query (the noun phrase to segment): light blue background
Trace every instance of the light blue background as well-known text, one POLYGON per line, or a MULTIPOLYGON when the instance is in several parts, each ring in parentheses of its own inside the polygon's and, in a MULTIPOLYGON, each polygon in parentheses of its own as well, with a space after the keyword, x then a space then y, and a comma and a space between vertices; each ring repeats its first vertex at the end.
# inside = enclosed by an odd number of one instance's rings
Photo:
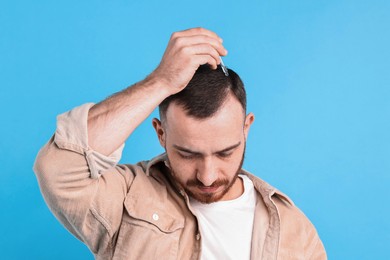
MULTIPOLYGON (((32 168, 36 153, 55 131, 55 116, 85 102, 97 102, 109 95, 142 79, 157 66, 172 32, 192 27, 201 26, 214 30, 222 37, 229 54, 225 59, 225 64, 240 73, 247 87, 249 108, 257 116, 249 137, 245 167, 288 194, 314 223, 325 245, 330 259, 390 259, 389 245, 390 239, 390 187, 390 92, 389 88, 390 2, 386 0, 354 1, 331 0, 305 1, 277 0, 237 1, 138 1, 4 1, 0 3, 0 158, 1 162, 0 185, 0 254, 2 259, 93 259, 88 249, 61 226, 47 208, 41 196, 32 168)), ((150 158, 162 151, 152 130, 150 117, 134 134, 127 144, 122 161, 131 163, 150 158)))

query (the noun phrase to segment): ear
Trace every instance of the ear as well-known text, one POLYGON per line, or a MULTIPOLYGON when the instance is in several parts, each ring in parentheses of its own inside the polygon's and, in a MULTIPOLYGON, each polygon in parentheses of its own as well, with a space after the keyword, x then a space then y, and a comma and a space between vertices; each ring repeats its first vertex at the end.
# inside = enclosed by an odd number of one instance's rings
POLYGON ((255 119, 255 117, 253 113, 249 113, 246 117, 245 119, 244 126, 244 132, 245 138, 246 140, 249 132, 250 127, 254 121, 255 119))
POLYGON ((164 148, 165 148, 166 135, 165 132, 164 128, 162 127, 162 123, 157 118, 153 118, 152 123, 153 126, 155 130, 161 146, 164 148))

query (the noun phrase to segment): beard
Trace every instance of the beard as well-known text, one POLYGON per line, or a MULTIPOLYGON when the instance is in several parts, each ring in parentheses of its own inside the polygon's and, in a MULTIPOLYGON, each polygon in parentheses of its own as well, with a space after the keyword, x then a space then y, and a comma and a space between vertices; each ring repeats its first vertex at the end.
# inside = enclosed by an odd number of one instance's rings
POLYGON ((190 179, 183 183, 177 177, 178 175, 171 166, 171 172, 174 179, 186 192, 190 197, 204 204, 208 204, 219 201, 229 192, 237 180, 239 174, 240 174, 243 163, 244 162, 245 150, 244 151, 241 160, 240 164, 236 170, 234 175, 230 180, 226 178, 222 179, 218 179, 209 186, 204 186, 202 182, 201 182, 195 177, 194 179, 190 179), (210 188, 221 189, 217 192, 202 192, 201 189, 204 188, 210 188))

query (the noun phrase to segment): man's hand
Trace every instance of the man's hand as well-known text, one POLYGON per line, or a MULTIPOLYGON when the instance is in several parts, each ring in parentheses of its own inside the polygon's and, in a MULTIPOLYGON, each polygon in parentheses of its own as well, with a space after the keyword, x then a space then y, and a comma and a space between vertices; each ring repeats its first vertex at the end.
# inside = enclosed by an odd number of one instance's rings
POLYGON ((151 73, 148 78, 152 78, 161 83, 161 87, 165 88, 169 96, 181 91, 189 83, 199 66, 207 63, 215 70, 220 62, 220 56, 224 56, 227 54, 227 50, 223 47, 221 38, 216 34, 209 30, 201 28, 194 28, 183 31, 173 33, 171 37, 161 62, 154 72, 151 73))

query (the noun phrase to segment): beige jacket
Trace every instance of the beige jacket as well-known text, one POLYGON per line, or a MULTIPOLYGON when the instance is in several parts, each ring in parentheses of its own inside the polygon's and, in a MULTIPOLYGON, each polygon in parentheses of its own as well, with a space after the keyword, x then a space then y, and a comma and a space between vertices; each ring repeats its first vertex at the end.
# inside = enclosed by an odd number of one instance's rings
MULTIPOLYGON (((168 168, 164 165, 165 155, 161 155, 150 161, 141 162, 136 165, 117 165, 123 146, 110 156, 104 156, 88 148, 87 123, 88 110, 93 104, 86 104, 59 116, 55 136, 39 151, 34 168, 43 195, 52 212, 69 231, 88 246, 97 259, 199 259, 201 250, 201 238, 196 217, 192 214, 187 195, 175 185, 168 168)), ((301 211, 293 203, 288 197, 258 178, 242 170, 251 179, 258 194, 252 238, 251 259, 326 259, 326 253, 314 227, 301 211)))

